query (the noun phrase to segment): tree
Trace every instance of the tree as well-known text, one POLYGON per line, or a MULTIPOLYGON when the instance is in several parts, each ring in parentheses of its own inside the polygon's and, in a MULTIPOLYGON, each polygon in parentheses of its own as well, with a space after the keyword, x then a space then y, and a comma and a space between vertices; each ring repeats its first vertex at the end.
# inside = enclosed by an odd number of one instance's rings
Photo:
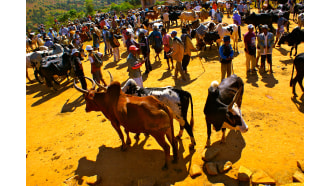
POLYGON ((70 18, 76 18, 77 16, 77 11, 75 9, 71 9, 68 13, 69 13, 70 18))
POLYGON ((94 15, 94 9, 93 0, 85 0, 86 15, 94 15))

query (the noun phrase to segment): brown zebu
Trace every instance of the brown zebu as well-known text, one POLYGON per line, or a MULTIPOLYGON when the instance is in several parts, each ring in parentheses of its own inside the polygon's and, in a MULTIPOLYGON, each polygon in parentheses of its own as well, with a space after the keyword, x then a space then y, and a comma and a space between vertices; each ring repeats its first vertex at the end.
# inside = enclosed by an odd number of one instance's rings
POLYGON ((165 139, 165 135, 172 146, 174 159, 173 162, 177 162, 177 155, 178 151, 176 141, 174 136, 173 121, 173 114, 171 109, 161 102, 157 100, 154 96, 138 97, 124 94, 121 90, 120 83, 117 81, 111 82, 106 92, 98 92, 95 90, 95 83, 92 79, 85 77, 93 82, 93 87, 89 90, 85 90, 78 87, 74 81, 74 87, 80 92, 84 93, 86 104, 86 112, 95 111, 101 111, 106 118, 110 120, 112 125, 117 132, 122 142, 122 150, 126 150, 128 145, 132 144, 129 136, 129 132, 138 133, 147 133, 154 137, 159 144, 165 151, 165 164, 163 169, 168 169, 168 162, 170 158, 170 148, 165 139), (120 126, 121 124, 125 128, 125 132, 127 136, 126 144, 120 126))

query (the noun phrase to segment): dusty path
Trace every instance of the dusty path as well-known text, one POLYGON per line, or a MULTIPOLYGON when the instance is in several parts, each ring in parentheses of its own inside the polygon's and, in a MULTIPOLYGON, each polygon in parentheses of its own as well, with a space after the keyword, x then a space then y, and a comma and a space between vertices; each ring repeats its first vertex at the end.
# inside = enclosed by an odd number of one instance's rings
MULTIPOLYGON (((85 101, 80 93, 73 88, 73 82, 64 80, 61 85, 61 89, 56 92, 49 91, 46 86, 35 83, 26 85, 26 171, 27 185, 61 185, 64 180, 76 174, 83 176, 89 176, 98 175, 102 179, 99 185, 137 185, 137 180, 143 178, 156 180, 157 185, 163 185, 167 183, 178 185, 204 185, 210 183, 222 182, 227 186, 234 186, 239 185, 235 175, 240 165, 244 165, 252 170, 262 169, 275 179, 278 185, 292 182, 292 175, 297 170, 296 161, 304 158, 304 127, 303 98, 301 90, 297 85, 298 98, 293 100, 289 85, 293 60, 289 56, 290 47, 283 45, 281 49, 275 48, 273 54, 273 66, 274 74, 262 74, 246 77, 245 68, 245 55, 243 51, 243 42, 239 42, 239 54, 233 60, 235 73, 242 78, 245 83, 245 90, 243 98, 242 111, 245 120, 249 127, 249 131, 243 134, 227 130, 227 144, 220 144, 221 132, 212 131, 211 141, 212 145, 220 149, 221 153, 217 156, 216 160, 230 160, 233 164, 233 169, 227 173, 212 177, 205 174, 193 179, 188 174, 188 169, 191 163, 202 166, 201 154, 206 142, 206 127, 203 110, 207 95, 207 89, 213 80, 220 80, 220 65, 215 47, 211 50, 202 51, 200 55, 206 58, 204 73, 196 52, 192 53, 193 58, 188 67, 190 78, 189 83, 184 83, 179 80, 174 81, 171 76, 175 71, 167 71, 167 61, 155 62, 153 49, 151 55, 151 61, 154 70, 144 77, 144 86, 149 87, 176 86, 190 92, 193 98, 195 123, 194 132, 197 143, 196 152, 190 153, 188 149, 190 141, 186 131, 179 145, 180 157, 178 164, 171 164, 168 171, 162 171, 161 167, 163 163, 163 152, 161 148, 152 137, 146 139, 142 134, 140 141, 136 142, 133 138, 132 147, 126 152, 119 151, 121 143, 117 134, 110 124, 100 112, 85 113, 85 101)), ((106 70, 110 70, 116 80, 122 82, 128 79, 126 59, 115 64, 112 57, 104 62, 103 71, 106 81, 110 81, 106 70)), ((89 61, 84 60, 83 64, 86 77, 91 77, 89 61)), ((304 51, 304 44, 300 44, 298 50, 298 54, 304 51)), ((176 134, 179 129, 178 122, 174 121, 176 134)), ((241 33, 246 33, 248 25, 244 25, 241 33)), ((225 15, 224 22, 232 23, 232 19, 228 20, 225 15)), ((120 52, 123 56, 124 47, 121 43, 120 52)), ((291 30, 297 25, 291 21, 291 30)), ((178 27, 174 29, 181 35, 181 31, 178 27)), ((103 52, 104 43, 99 50, 103 52)), ((29 69, 30 78, 33 70, 29 69)))

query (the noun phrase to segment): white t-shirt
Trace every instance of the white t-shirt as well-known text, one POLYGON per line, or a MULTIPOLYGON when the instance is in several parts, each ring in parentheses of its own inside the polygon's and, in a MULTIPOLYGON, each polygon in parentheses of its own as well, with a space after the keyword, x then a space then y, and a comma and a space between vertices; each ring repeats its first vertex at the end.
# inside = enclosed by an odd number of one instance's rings
POLYGON ((261 51, 261 55, 270 54, 272 54, 272 47, 269 47, 267 45, 268 41, 267 43, 268 37, 268 33, 270 32, 267 32, 267 35, 264 35, 265 39, 265 46, 264 51, 261 51), (268 49, 269 52, 266 51, 266 47, 268 47, 268 49))

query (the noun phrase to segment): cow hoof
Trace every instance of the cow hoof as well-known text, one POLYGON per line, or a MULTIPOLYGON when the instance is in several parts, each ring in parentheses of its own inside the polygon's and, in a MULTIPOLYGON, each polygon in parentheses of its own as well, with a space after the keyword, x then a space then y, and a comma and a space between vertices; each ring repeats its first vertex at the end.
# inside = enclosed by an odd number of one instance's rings
POLYGON ((190 144, 189 146, 189 150, 192 151, 194 150, 195 144, 190 144))

